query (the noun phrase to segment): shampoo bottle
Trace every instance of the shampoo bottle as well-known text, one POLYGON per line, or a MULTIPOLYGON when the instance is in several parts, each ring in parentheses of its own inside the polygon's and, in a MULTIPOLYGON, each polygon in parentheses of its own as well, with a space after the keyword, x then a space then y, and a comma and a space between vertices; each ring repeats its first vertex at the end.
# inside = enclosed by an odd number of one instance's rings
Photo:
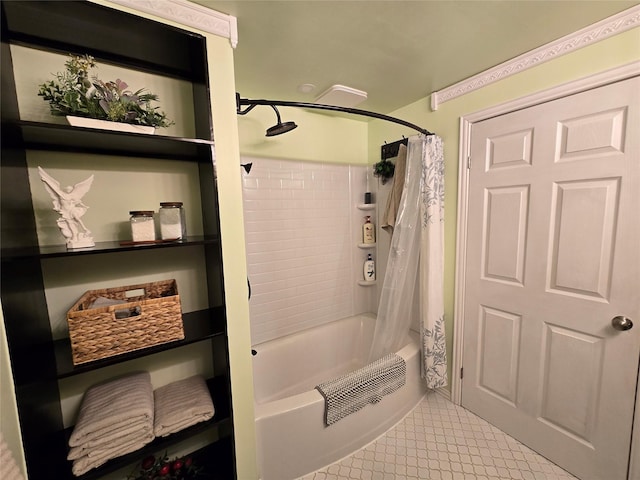
POLYGON ((365 219, 365 223, 363 225, 363 244, 371 244, 375 243, 375 230, 374 225, 371 221, 371 217, 366 215, 365 219))
POLYGON ((375 263, 373 259, 371 254, 368 254, 367 259, 364 263, 364 267, 363 272, 365 281, 375 281, 375 263))

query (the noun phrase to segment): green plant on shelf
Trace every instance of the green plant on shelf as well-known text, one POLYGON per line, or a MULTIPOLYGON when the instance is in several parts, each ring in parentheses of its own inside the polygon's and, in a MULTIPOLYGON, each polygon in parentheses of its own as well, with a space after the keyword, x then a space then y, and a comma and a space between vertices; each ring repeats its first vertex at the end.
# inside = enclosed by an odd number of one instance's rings
POLYGON ((139 471, 131 474, 127 476, 127 480, 189 480, 204 477, 203 468, 195 465, 192 458, 189 456, 169 460, 166 453, 162 456, 157 458, 152 455, 145 457, 140 464, 139 471))
POLYGON ((97 66, 94 58, 89 55, 78 56, 70 54, 70 59, 65 62, 65 71, 56 73, 55 78, 40 85, 38 95, 49 103, 51 114, 57 116, 75 116, 154 127, 167 127, 175 123, 168 119, 165 113, 151 104, 158 100, 158 96, 140 89, 134 92, 128 89, 128 85, 120 79, 113 81, 103 81, 94 76, 90 80, 89 71, 97 66))

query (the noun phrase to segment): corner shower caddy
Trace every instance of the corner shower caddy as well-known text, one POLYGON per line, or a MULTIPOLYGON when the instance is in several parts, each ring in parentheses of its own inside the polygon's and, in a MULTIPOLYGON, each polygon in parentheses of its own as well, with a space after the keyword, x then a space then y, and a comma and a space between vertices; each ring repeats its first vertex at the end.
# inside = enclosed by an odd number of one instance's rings
MULTIPOLYGON (((209 443, 193 454, 196 462, 207 469, 207 479, 235 479, 228 349, 216 183, 213 162, 212 123, 205 37, 170 26, 89 2, 65 1, 2 2, 2 47, 1 214, 1 278, 0 291, 28 477, 32 480, 57 479, 97 479, 122 468, 131 468, 151 452, 162 452, 184 440, 204 435, 209 443), (99 242, 92 248, 68 252, 65 246, 39 246, 30 188, 27 158, 32 150, 44 152, 65 152, 78 167, 87 163, 82 154, 125 156, 135 165, 137 158, 172 161, 185 166, 196 164, 202 210, 203 235, 188 238, 180 243, 143 246, 122 245, 118 242, 99 242), (44 271, 55 261, 88 264, 106 259, 115 272, 135 269, 137 275, 150 275, 144 264, 155 251, 174 258, 186 248, 206 258, 202 265, 187 267, 206 280, 207 308, 183 314, 185 339, 77 366, 73 365, 69 338, 54 339, 45 295, 63 295, 50 291, 44 271), (84 386, 90 381, 91 373, 115 365, 124 370, 136 368, 131 361, 145 357, 152 363, 150 355, 178 348, 193 356, 196 343, 211 352, 213 377, 208 379, 216 414, 211 420, 166 437, 158 438, 138 451, 112 460, 80 477, 74 477, 67 457, 67 443, 72 427, 64 428, 61 403, 63 379, 74 378, 84 386), (48 123, 20 120, 10 44, 57 53, 86 53, 116 65, 189 82, 192 87, 196 139, 116 132, 48 123), (130 258, 136 258, 135 267, 131 266, 130 258)), ((56 277, 71 286, 84 280, 73 273, 57 272, 56 277)), ((102 278, 94 271, 100 282, 113 282, 111 278, 102 278)), ((135 201, 135 192, 118 192, 130 196, 135 201)))
MULTIPOLYGON (((366 211, 375 210, 376 206, 375 202, 370 204, 358 204, 357 207, 359 210, 366 211)), ((364 249, 372 249, 376 247, 376 243, 371 243, 369 244, 360 242, 358 245, 359 248, 364 249)))
MULTIPOLYGON (((374 203, 366 204, 362 203, 357 205, 357 209, 364 211, 371 211, 376 209, 376 204, 374 203)), ((376 248, 376 243, 366 244, 361 242, 357 244, 358 248, 365 250, 374 249, 376 248)), ((357 284, 364 287, 368 287, 376 285, 376 281, 369 281, 359 280, 357 284)), ((377 231, 376 233, 376 239, 377 237, 377 231)))

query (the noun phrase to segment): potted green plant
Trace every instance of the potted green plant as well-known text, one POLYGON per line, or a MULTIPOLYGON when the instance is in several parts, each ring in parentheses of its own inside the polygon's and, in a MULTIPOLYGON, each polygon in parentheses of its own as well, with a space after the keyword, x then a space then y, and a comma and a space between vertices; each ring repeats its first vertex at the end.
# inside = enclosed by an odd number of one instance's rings
POLYGON ((54 79, 40 85, 38 95, 49 103, 51 114, 57 116, 66 116, 70 124, 98 128, 109 128, 150 133, 158 127, 168 127, 174 123, 167 118, 165 113, 151 103, 158 100, 158 96, 140 89, 134 92, 128 89, 128 85, 120 79, 113 81, 103 81, 94 76, 89 79, 89 71, 97 65, 94 58, 89 55, 79 56, 70 54, 70 59, 65 62, 65 71, 56 73, 54 79), (115 123, 107 126, 102 126, 94 121, 106 121, 115 123), (115 124, 127 125, 131 128, 114 128, 115 124))
POLYGON ((375 177, 381 177, 381 183, 384 184, 388 181, 387 180, 393 177, 395 169, 395 165, 390 161, 386 159, 383 159, 379 162, 373 165, 373 173, 375 177))

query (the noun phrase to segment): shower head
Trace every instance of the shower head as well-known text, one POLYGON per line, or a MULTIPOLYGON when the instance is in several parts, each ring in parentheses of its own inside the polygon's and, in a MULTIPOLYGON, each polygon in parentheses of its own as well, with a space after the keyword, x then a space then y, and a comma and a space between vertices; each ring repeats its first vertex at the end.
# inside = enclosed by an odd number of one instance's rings
POLYGON ((247 174, 249 174, 252 167, 252 163, 248 163, 244 164, 241 164, 241 165, 244 169, 247 174))
POLYGON ((267 137, 277 136, 278 135, 283 134, 297 128, 297 124, 292 121, 282 123, 279 112, 276 106, 264 100, 260 100, 254 101, 245 99, 241 99, 240 95, 236 92, 236 104, 237 114, 241 115, 245 115, 258 105, 267 105, 272 107, 276 114, 277 118, 277 124, 267 129, 266 134, 267 137), (244 105, 248 106, 243 111, 240 107, 244 105))
POLYGON ((266 134, 267 137, 277 136, 278 135, 283 134, 297 128, 297 124, 292 121, 285 122, 283 123, 280 116, 279 112, 275 106, 271 105, 275 112, 277 117, 277 124, 267 129, 266 134))
POLYGON ((269 137, 278 135, 283 134, 297 128, 297 123, 296 125, 294 121, 284 122, 285 123, 279 122, 278 124, 268 128, 266 132, 266 136, 269 137))

